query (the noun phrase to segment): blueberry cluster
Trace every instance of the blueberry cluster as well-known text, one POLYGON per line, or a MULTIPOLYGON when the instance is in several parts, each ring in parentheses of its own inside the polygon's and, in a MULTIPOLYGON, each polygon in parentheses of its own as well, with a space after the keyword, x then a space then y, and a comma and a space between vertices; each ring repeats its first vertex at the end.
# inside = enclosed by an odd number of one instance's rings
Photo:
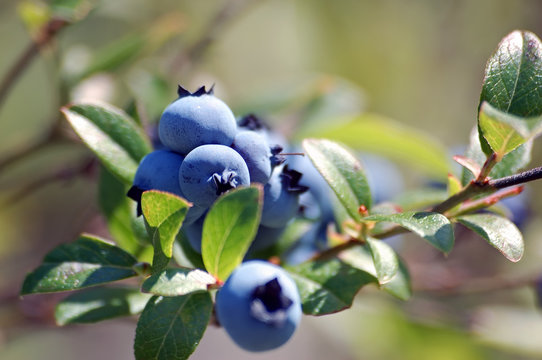
MULTIPOLYGON (((205 214, 221 194, 235 188, 256 183, 263 184, 264 194, 260 227, 250 250, 254 252, 271 246, 279 239, 286 227, 300 212, 300 197, 309 193, 310 181, 306 181, 293 160, 291 164, 285 163, 285 158, 281 153, 287 144, 283 139, 252 114, 237 120, 227 105, 203 87, 192 93, 179 86, 178 93, 179 97, 164 110, 158 126, 158 134, 162 147, 146 155, 140 163, 128 196, 138 202, 138 213, 141 214, 141 195, 146 190, 159 190, 169 192, 184 198, 193 204, 185 218, 181 230, 196 251, 201 252, 201 235, 205 214)), ((263 351, 278 347, 289 339, 297 326, 301 315, 300 299, 294 282, 282 268, 259 259, 242 263, 226 281, 217 294, 216 303, 217 319, 236 343, 245 349, 252 351, 263 351)))

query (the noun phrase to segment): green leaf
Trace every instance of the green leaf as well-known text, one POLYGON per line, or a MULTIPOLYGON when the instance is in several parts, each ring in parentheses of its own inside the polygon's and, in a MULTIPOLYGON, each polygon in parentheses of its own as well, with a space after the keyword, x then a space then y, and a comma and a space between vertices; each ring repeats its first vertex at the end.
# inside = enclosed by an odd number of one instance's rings
POLYGON ((58 303, 55 309, 55 318, 58 325, 63 325, 75 323, 92 323, 113 318, 138 314, 142 311, 151 296, 147 294, 143 294, 136 289, 126 288, 94 288, 75 293, 65 298, 58 303))
POLYGON ((394 250, 385 242, 377 239, 367 238, 366 240, 372 256, 378 280, 381 285, 390 282, 397 273, 399 266, 398 257, 394 250))
MULTIPOLYGON (((514 150, 505 155, 501 161, 495 165, 490 174, 490 177, 495 178, 499 178, 515 174, 518 170, 525 168, 530 163, 533 141, 531 139, 514 150)), ((481 167, 486 160, 486 156, 482 150, 477 128, 475 127, 471 133, 469 147, 466 153, 466 156, 481 167)), ((467 184, 474 178, 470 171, 463 169, 461 180, 463 185, 467 184)))
POLYGON ((373 215, 363 218, 364 221, 391 222, 396 224, 410 231, 415 233, 426 240, 435 247, 446 254, 450 252, 454 243, 454 237, 452 225, 444 215, 433 212, 402 212, 404 213, 385 215, 373 215))
POLYGON ((382 289, 398 299, 406 301, 412 296, 412 291, 411 280, 409 272, 404 261, 400 258, 398 258, 399 262, 399 267, 397 272, 395 276, 387 283, 382 285, 382 289))
POLYGON ((305 139, 303 142, 304 149, 316 168, 322 175, 336 194, 341 203, 346 209, 351 217, 355 220, 360 220, 359 208, 363 204, 369 210, 371 206, 371 196, 368 182, 360 162, 345 148, 338 144, 328 140, 310 139, 305 139))
POLYGON ((492 214, 474 214, 457 217, 457 221, 478 234, 499 251, 509 260, 513 262, 517 262, 522 258, 524 250, 524 246, 522 234, 514 224, 508 219, 492 214))
POLYGON ((541 42, 535 34, 527 31, 514 31, 502 39, 495 52, 487 62, 480 101, 480 105, 486 101, 500 111, 521 117, 532 117, 542 115, 542 49, 541 42))
POLYGON ((301 297, 303 311, 305 314, 318 316, 337 312, 350 307, 357 292, 365 285, 376 282, 375 278, 368 273, 355 268, 335 258, 334 259, 306 262, 294 267, 289 267, 286 269, 290 274, 296 283, 301 297))
POLYGON ((154 250, 152 269, 154 273, 162 271, 168 264, 173 252, 173 244, 190 206, 187 201, 173 194, 160 191, 151 190, 143 192, 141 200, 142 211, 148 226, 149 237, 151 237, 154 250))
POLYGON ((51 9, 53 13, 53 18, 60 18, 65 20, 69 22, 74 22, 79 21, 85 18, 88 14, 96 5, 97 1, 95 0, 51 0, 51 9))
POLYGON ((42 293, 74 290, 106 283, 136 276, 137 274, 132 268, 138 261, 125 251, 98 238, 90 235, 82 234, 75 242, 58 246, 45 256, 42 264, 35 270, 27 275, 22 286, 21 295, 36 293, 42 293))
POLYGON ((499 111, 493 108, 485 101, 481 106, 478 120, 479 128, 488 144, 498 157, 499 160, 506 154, 512 151, 527 141, 528 134, 520 134, 513 125, 502 120, 507 117, 506 114, 499 114, 499 111))
POLYGON ((131 185, 140 160, 151 151, 151 146, 146 136, 133 120, 126 114, 120 110, 109 105, 85 104, 73 104, 60 109, 79 136, 85 143, 97 156, 104 166, 127 185, 131 185))
POLYGON ((127 191, 126 186, 115 177, 105 168, 101 166, 98 190, 98 200, 101 212, 105 217, 109 231, 113 237, 114 240, 120 247, 133 254, 137 253, 141 248, 141 243, 148 238, 145 233, 145 239, 140 239, 140 236, 134 230, 136 220, 135 217, 135 202, 130 199, 125 195, 127 191))
POLYGON ((451 166, 446 148, 439 142, 429 135, 418 130, 407 127, 403 124, 375 114, 366 113, 361 115, 345 118, 338 118, 327 122, 331 124, 327 129, 306 134, 312 137, 323 137, 340 142, 356 150, 361 150, 383 155, 422 172, 434 178, 444 180, 446 176, 451 170, 451 166))
POLYGON ((17 12, 20 18, 23 22, 31 34, 37 35, 39 30, 48 23, 51 19, 52 14, 50 6, 45 3, 40 1, 25 0, 23 1, 19 1, 17 5, 17 12))
POLYGON ((146 44, 146 37, 142 34, 130 34, 132 35, 125 36, 110 43, 103 48, 95 52, 89 64, 78 75, 76 81, 99 72, 113 71, 133 60, 142 50, 146 44))
POLYGON ((155 295, 168 296, 174 296, 185 295, 192 292, 199 291, 207 291, 209 285, 212 285, 216 283, 216 279, 206 272, 198 269, 178 268, 173 269, 167 269, 159 273, 154 274, 144 281, 142 285, 142 292, 151 293, 155 295))
POLYGON ((202 257, 207 271, 218 279, 225 280, 229 275, 242 261, 250 245, 256 234, 260 219, 263 199, 263 191, 261 186, 252 186, 247 188, 235 189, 220 197, 214 204, 208 213, 204 221, 202 236, 202 257))
POLYGON ((188 359, 199 343, 211 318, 213 304, 210 294, 206 292, 197 292, 181 296, 169 297, 154 296, 148 302, 137 324, 134 348, 136 360, 181 360, 188 359))
POLYGON ((205 269, 202 258, 201 254, 195 251, 184 232, 181 226, 181 231, 178 233, 177 238, 174 244, 173 249, 173 257, 175 261, 179 266, 184 267, 194 268, 205 269))
MULTIPOLYGON (((401 300, 408 300, 412 294, 412 287, 409 273, 405 263, 401 258, 397 256, 398 264, 397 272, 389 282, 380 285, 380 288, 395 297, 401 300)), ((340 257, 341 260, 353 267, 366 272, 377 278, 377 273, 370 249, 365 246, 358 246, 341 252, 340 257)))

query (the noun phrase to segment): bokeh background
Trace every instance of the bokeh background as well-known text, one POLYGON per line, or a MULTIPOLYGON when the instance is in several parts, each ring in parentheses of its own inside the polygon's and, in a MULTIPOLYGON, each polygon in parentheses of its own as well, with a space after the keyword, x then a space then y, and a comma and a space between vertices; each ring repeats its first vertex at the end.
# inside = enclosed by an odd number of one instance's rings
MULTIPOLYGON (((0 359, 132 359, 135 318, 93 325, 56 328, 52 315, 54 304, 64 295, 18 297, 24 274, 38 265, 44 254, 57 244, 72 241, 82 230, 108 236, 96 202, 96 173, 88 159, 90 154, 71 133, 58 112, 61 105, 79 99, 104 100, 124 109, 137 108, 150 125, 174 97, 177 83, 195 91, 198 86, 215 84, 215 93, 230 105, 237 116, 256 111, 291 139, 299 139, 306 130, 321 127, 338 116, 370 112, 426 133, 452 154, 462 153, 474 124, 485 63, 502 37, 514 29, 526 29, 542 36, 542 2, 534 0, 481 0, 477 1, 393 0, 253 0, 223 1, 117 0, 100 2, 84 19, 63 29, 29 64, 0 106, 0 342, 0 359)), ((542 269, 541 183, 529 184, 520 204, 528 215, 521 224, 526 243, 526 258, 513 265, 482 241, 459 229, 456 249, 445 259, 422 242, 406 236, 398 244, 400 254, 405 258, 413 277, 414 297, 405 304, 369 287, 361 291, 351 310, 321 318, 304 318, 300 329, 288 345, 271 353, 254 355, 237 349, 220 329, 210 327, 193 359, 434 359, 542 359, 542 317, 531 281, 542 269)), ((5 76, 30 43, 36 27, 46 12, 47 1, 0 1, 0 80, 5 76)), ((388 186, 409 189, 443 179, 392 158, 400 174, 388 186)), ((540 145, 534 145, 532 166, 542 163, 540 145)))

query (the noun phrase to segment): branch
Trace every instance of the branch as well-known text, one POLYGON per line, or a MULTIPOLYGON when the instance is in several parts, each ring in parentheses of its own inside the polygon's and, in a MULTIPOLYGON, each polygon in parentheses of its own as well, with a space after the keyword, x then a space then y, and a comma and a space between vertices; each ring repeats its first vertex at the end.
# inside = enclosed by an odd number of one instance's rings
POLYGON ((489 181, 489 186, 496 189, 501 189, 540 179, 542 178, 542 167, 538 167, 525 171, 521 173, 489 181))
POLYGON ((36 39, 30 43, 17 60, 8 71, 0 84, 0 107, 1 107, 15 82, 20 76, 39 52, 42 47, 48 44, 61 29, 65 27, 68 23, 67 21, 60 19, 52 19, 40 29, 39 33, 36 39))
POLYGON ((215 40, 218 35, 224 31, 224 28, 228 26, 231 22, 234 19, 243 12, 248 9, 249 5, 255 5, 259 1, 247 0, 239 0, 235 1, 226 2, 223 8, 212 18, 201 37, 186 49, 177 55, 171 66, 170 73, 179 73, 184 67, 201 59, 205 53, 215 40))
POLYGON ((422 292, 438 296, 459 296, 487 292, 498 291, 507 289, 511 289, 534 285, 539 277, 539 273, 535 275, 527 275, 507 278, 499 277, 483 278, 464 283, 460 283, 452 286, 445 286, 437 288, 426 288, 420 287, 414 290, 417 292, 422 292))
POLYGON ((80 175, 90 174, 96 163, 96 159, 92 157, 87 159, 77 166, 73 167, 65 167, 39 178, 34 179, 27 184, 23 184, 21 188, 6 199, 1 202, 8 207, 22 200, 48 185, 60 181, 68 181, 80 175))

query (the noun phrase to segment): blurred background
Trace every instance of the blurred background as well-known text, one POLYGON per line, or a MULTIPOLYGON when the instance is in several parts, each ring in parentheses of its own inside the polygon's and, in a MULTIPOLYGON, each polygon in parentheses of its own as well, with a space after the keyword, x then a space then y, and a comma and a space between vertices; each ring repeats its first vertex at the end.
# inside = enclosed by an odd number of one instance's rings
MULTIPOLYGON (((55 327, 52 312, 61 295, 17 296, 23 279, 55 245, 72 241, 82 230, 109 237, 96 201, 96 171, 90 152, 75 138, 58 109, 72 100, 101 100, 127 110, 151 128, 166 105, 176 98, 177 83, 193 91, 202 85, 215 85, 215 94, 227 102, 237 116, 252 112, 262 115, 293 142, 313 133, 325 133, 326 124, 363 113, 396 129, 432 139, 432 148, 447 154, 448 164, 415 163, 374 143, 379 140, 360 137, 357 148, 366 155, 386 158, 374 166, 375 177, 380 163, 388 167, 384 195, 443 181, 452 155, 463 153, 475 122, 485 63, 503 36, 518 28, 542 35, 542 2, 534 0, 377 1, 275 0, 200 1, 142 0, 86 1, 74 13, 67 10, 74 1, 58 1, 58 11, 74 22, 64 27, 34 56, 28 47, 48 18, 48 1, 0 1, 0 81, 18 72, 13 67, 27 50, 28 62, 0 100, 0 273, 0 358, 4 360, 35 359, 131 359, 136 320, 127 319, 84 326, 55 327)), ((411 272, 415 296, 404 303, 370 287, 362 289, 351 310, 320 318, 304 317, 301 328, 285 347, 260 356, 238 350, 221 329, 209 327, 193 359, 443 359, 542 359, 542 316, 532 282, 542 270, 541 211, 542 182, 527 185, 526 192, 513 204, 516 222, 525 233, 526 257, 515 265, 462 228, 457 230, 457 245, 446 259, 420 240, 404 236, 396 245, 411 272)), ((542 163, 540 145, 534 145, 532 166, 542 163)))

